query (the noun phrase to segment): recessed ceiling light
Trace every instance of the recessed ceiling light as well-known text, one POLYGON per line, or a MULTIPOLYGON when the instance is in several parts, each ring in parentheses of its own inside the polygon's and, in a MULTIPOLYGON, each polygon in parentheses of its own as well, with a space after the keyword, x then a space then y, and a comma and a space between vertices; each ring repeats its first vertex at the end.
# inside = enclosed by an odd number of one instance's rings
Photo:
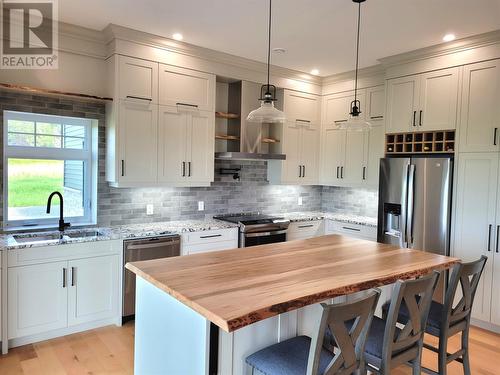
POLYGON ((272 51, 279 54, 283 54, 286 53, 286 49, 285 48, 277 47, 278 48, 273 48, 272 51))
POLYGON ((449 42, 454 40, 456 38, 455 34, 451 33, 448 34, 446 34, 443 38, 444 43, 445 42, 449 42))
POLYGON ((180 33, 174 33, 172 36, 173 39, 178 41, 182 41, 183 39, 183 35, 180 33))
POLYGON ((319 70, 317 69, 312 69, 310 72, 310 74, 314 75, 318 75, 319 74, 319 70))

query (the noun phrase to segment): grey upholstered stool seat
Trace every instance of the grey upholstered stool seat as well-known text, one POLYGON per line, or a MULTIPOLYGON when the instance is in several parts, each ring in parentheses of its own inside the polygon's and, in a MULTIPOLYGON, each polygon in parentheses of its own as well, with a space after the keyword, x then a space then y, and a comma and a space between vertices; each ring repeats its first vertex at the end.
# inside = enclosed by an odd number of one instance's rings
MULTIPOLYGON (((252 367, 266 375, 306 375, 309 353, 311 346, 311 338, 307 336, 298 336, 263 349, 247 357, 246 362, 252 367)), ((323 348, 321 352, 319 364, 318 375, 322 375, 334 356, 331 352, 323 348)))

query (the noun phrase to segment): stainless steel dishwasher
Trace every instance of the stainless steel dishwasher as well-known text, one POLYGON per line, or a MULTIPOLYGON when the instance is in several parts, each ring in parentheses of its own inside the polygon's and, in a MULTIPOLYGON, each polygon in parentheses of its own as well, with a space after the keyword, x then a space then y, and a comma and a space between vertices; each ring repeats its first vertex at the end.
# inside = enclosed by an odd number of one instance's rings
MULTIPOLYGON (((124 241, 124 262, 123 266, 127 263, 131 262, 155 259, 178 256, 180 255, 180 236, 167 234, 159 236, 142 238, 137 238, 124 241)), ((136 280, 136 275, 123 267, 123 291, 122 312, 122 321, 124 322, 133 319, 135 315, 135 302, 136 280)))

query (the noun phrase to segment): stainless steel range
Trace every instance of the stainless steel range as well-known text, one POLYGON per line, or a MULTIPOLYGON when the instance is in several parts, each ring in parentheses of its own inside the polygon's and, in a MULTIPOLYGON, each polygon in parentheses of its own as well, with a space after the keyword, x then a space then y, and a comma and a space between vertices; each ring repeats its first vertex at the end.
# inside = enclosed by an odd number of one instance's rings
POLYGON ((214 216, 214 219, 216 219, 238 224, 239 226, 239 247, 247 247, 259 245, 286 241, 286 234, 290 221, 283 218, 284 217, 271 216, 258 213, 239 213, 237 214, 230 214, 214 216))

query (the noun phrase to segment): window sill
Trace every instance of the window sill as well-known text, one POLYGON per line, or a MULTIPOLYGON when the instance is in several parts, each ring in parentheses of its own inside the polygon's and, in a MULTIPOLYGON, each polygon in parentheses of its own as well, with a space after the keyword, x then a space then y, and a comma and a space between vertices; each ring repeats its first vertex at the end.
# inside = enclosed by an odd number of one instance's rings
MULTIPOLYGON (((58 225, 45 225, 41 225, 27 226, 20 226, 6 227, 2 228, 2 233, 6 234, 17 233, 35 232, 44 231, 58 231, 58 225)), ((96 223, 88 222, 83 222, 81 223, 75 223, 70 226, 67 230, 86 227, 92 227, 96 226, 96 223)))

